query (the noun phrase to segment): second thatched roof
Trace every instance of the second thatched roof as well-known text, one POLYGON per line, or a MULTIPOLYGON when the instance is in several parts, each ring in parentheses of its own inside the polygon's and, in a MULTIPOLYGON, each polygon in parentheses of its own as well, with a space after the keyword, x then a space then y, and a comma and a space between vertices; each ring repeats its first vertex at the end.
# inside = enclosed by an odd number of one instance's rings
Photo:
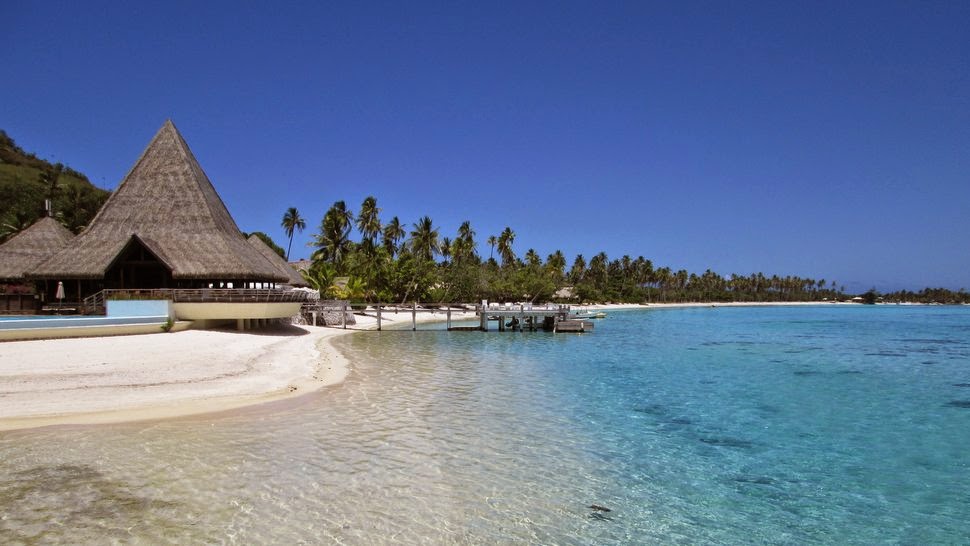
POLYGON ((138 160, 83 233, 76 238, 73 244, 36 267, 29 276, 50 279, 101 279, 135 235, 170 268, 173 279, 217 279, 268 282, 285 282, 289 279, 247 242, 212 185, 173 123, 169 119, 160 129, 138 160))
POLYGON ((275 266, 280 273, 285 275, 289 278, 285 283, 292 286, 308 286, 302 276, 282 257, 261 239, 257 235, 253 234, 248 237, 248 242, 266 258, 271 263, 275 266))
POLYGON ((37 265, 63 249, 73 240, 76 236, 52 217, 43 217, 27 228, 0 245, 0 280, 17 282, 25 280, 25 274, 33 270, 37 265))

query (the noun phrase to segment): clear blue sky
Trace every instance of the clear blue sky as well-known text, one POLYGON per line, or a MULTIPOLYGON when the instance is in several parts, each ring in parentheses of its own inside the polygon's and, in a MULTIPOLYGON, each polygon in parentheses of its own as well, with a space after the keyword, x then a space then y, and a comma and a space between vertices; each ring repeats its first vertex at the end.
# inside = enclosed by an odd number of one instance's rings
POLYGON ((308 229, 294 241, 293 256, 302 256, 326 209, 340 198, 356 211, 365 195, 375 195, 386 219, 396 214, 408 225, 427 213, 447 236, 468 218, 482 240, 509 224, 516 233, 516 252, 564 250, 570 263, 576 253, 643 256, 675 270, 789 274, 837 280, 851 290, 970 286, 970 2, 771 2, 759 3, 547 2, 369 2, 282 4, 271 2, 36 2, 10 0, 0 3, 2 66, 0 125, 25 148, 85 172, 99 186, 114 189, 164 120, 173 118, 243 231, 265 231, 285 247, 280 221, 285 208, 295 205, 308 219, 308 229))

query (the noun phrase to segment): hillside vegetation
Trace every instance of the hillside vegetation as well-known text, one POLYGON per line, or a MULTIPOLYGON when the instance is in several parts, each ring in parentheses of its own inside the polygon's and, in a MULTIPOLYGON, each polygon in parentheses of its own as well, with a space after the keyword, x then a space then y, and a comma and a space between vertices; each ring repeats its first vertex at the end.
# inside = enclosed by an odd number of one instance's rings
POLYGON ((85 175, 60 163, 53 164, 21 149, 5 131, 0 130, 0 242, 28 227, 45 213, 45 200, 50 199, 55 218, 76 234, 90 222, 110 193, 93 185, 85 175))

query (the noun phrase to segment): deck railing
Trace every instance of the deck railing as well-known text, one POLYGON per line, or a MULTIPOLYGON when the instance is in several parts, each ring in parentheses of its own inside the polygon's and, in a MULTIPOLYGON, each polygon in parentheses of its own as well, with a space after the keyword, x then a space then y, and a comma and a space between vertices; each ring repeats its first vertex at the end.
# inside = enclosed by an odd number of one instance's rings
POLYGON ((202 289, 106 289, 99 293, 102 301, 109 300, 166 299, 176 303, 267 303, 306 302, 308 292, 299 290, 265 289, 226 289, 204 288, 202 289))

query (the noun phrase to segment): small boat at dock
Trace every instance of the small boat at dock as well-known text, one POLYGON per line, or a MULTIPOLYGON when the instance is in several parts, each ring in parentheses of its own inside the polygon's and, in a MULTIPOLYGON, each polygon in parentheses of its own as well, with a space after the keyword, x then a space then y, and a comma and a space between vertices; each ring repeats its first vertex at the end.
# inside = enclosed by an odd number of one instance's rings
POLYGON ((586 312, 584 313, 577 313, 569 318, 573 319, 582 320, 601 319, 606 318, 608 315, 604 312, 586 312))

